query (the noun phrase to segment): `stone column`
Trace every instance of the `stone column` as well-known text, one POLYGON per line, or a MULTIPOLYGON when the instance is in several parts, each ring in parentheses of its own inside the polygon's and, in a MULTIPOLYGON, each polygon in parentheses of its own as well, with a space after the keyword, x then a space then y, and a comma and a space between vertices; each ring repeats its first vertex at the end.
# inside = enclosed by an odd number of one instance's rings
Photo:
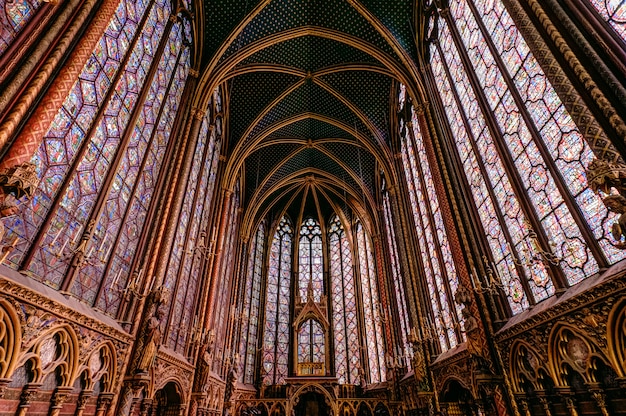
POLYGON ((64 386, 62 387, 58 387, 53 394, 51 398, 51 403, 49 416, 58 416, 64 404, 68 399, 70 394, 74 387, 68 386, 64 386))
POLYGON ((96 416, 102 416, 106 415, 111 404, 114 396, 113 393, 101 393, 98 398, 97 403, 96 412, 96 416))
POLYGON ((16 415, 18 416, 22 416, 26 415, 29 408, 34 398, 36 397, 38 390, 41 386, 41 384, 34 384, 30 383, 24 387, 20 396, 20 401, 16 415))
POLYGON ((92 391, 82 391, 79 395, 77 399, 77 404, 76 409, 75 416, 82 416, 85 409, 88 401, 91 397, 93 393, 92 391))

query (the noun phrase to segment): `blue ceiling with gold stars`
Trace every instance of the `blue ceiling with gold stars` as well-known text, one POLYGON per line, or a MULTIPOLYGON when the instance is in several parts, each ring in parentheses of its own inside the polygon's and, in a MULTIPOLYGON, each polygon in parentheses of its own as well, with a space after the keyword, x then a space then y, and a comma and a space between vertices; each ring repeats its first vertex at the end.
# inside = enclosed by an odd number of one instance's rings
POLYGON ((204 1, 203 72, 217 75, 227 91, 228 109, 228 156, 234 172, 243 182, 242 204, 264 209, 290 203, 305 184, 315 183, 320 198, 329 199, 320 206, 338 205, 342 197, 345 206, 347 191, 364 206, 377 194, 377 174, 392 162, 393 121, 395 117, 395 99, 398 82, 411 77, 417 64, 413 24, 415 3, 410 0, 312 0, 204 1))

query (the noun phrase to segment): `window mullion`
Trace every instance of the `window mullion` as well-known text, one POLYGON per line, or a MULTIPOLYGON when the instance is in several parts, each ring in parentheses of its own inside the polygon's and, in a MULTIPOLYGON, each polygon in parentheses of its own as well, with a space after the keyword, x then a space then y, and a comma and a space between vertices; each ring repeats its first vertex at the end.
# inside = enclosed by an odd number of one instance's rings
MULTIPOLYGON (((531 204, 527 199, 522 180, 516 168, 511 156, 502 139, 502 131, 492 115, 491 108, 487 102, 480 84, 474 71, 455 23, 448 10, 442 14, 445 18, 457 51, 460 56, 466 74, 469 79, 485 121, 493 139, 493 143, 502 162, 503 167, 509 179, 512 189, 516 196, 522 211, 536 233, 543 247, 549 247, 547 236, 531 204)), ((556 287, 565 287, 565 276, 560 268, 548 263, 546 269, 556 287)), ((515 252, 516 258, 520 258, 516 245, 512 243, 510 251, 515 252)))
MULTIPOLYGON (((519 113, 527 126, 532 138, 540 152, 542 158, 552 176, 565 204, 568 208, 586 243, 601 267, 608 267, 608 260, 598 245, 595 237, 589 228, 585 219, 582 214, 578 205, 572 201, 574 198, 569 189, 564 182, 561 172, 554 161, 534 122, 529 115, 525 104, 504 63, 500 54, 497 50, 473 1, 471 0, 466 0, 475 18, 477 24, 511 94, 519 110, 519 113)), ((545 245, 542 241, 542 249, 548 248, 547 252, 551 252, 549 241, 546 238, 545 245)), ((563 275, 563 280, 558 287, 567 287, 567 281, 563 275)))
MULTIPOLYGON (((416 167, 418 171, 415 180, 419 181, 424 198, 427 220, 429 220, 432 237, 435 242, 435 248, 438 252, 437 261, 442 277, 445 276, 447 278, 442 279, 448 302, 448 309, 455 326, 454 331, 457 338, 457 344, 463 341, 459 331, 460 324, 456 309, 453 303, 454 296, 449 285, 448 271, 443 261, 443 257, 440 248, 442 244, 436 231, 435 226, 435 218, 430 204, 429 203, 431 196, 427 194, 427 188, 421 163, 417 163, 418 159, 416 154, 417 146, 414 131, 414 127, 411 122, 407 124, 409 134, 407 140, 411 141, 411 150, 416 161, 416 167)), ((410 150, 407 146, 407 152, 410 150)), ((436 199, 439 196, 435 195, 436 199)), ((440 298, 440 303, 443 301, 440 298)))
MULTIPOLYGON (((507 244, 510 248, 511 254, 517 256, 515 241, 513 240, 497 199, 492 186, 489 185, 490 182, 488 174, 480 156, 480 151, 469 121, 465 112, 460 110, 463 108, 462 102, 455 88, 451 88, 451 92, 453 96, 458 109, 473 152, 476 156, 476 162, 483 178, 486 183, 485 187, 493 204, 493 207, 507 244)), ((528 282, 528 278, 525 270, 520 264, 514 263, 515 269, 519 277, 520 282, 526 294, 530 305, 537 304, 528 282)), ((444 53, 438 41, 434 42, 441 59, 441 63, 448 79, 452 82, 452 78, 448 64, 444 57, 444 53)))
MULTIPOLYGON (((118 67, 117 71, 111 80, 106 94, 103 98, 94 118, 80 145, 80 147, 74 156, 74 159, 64 177, 63 182, 59 187, 51 205, 43 222, 38 229, 25 256, 18 267, 19 270, 24 270, 29 268, 32 261, 41 244, 54 217, 53 213, 57 211, 69 186, 71 185, 73 176, 80 165, 87 151, 99 124, 103 118, 108 105, 116 91, 116 86, 125 72, 125 69, 138 43, 142 36, 142 29, 152 11, 152 7, 159 7, 155 4, 155 0, 151 0, 149 5, 146 8, 140 22, 137 24, 137 28, 132 41, 128 47, 125 54, 118 67)), ((135 105, 139 105, 138 101, 135 105)))

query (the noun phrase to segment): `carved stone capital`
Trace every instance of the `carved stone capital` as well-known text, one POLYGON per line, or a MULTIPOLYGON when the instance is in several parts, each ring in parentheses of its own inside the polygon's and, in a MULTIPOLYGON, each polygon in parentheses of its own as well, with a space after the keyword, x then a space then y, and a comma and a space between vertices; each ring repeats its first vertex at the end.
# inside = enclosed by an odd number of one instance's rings
POLYGON ((4 378, 0 379, 0 399, 2 399, 6 391, 7 386, 12 380, 9 378, 4 378))
POLYGON ((51 409, 58 409, 62 408, 64 404, 68 399, 70 394, 73 389, 72 387, 58 387, 53 394, 51 398, 51 409))
POLYGON ((619 163, 613 163, 598 159, 594 159, 589 165, 587 169, 587 180, 589 188, 598 193, 609 194, 612 188, 617 190, 620 194, 612 194, 603 198, 603 202, 607 209, 620 215, 617 221, 612 224, 611 229, 611 234, 614 240, 612 244, 621 249, 626 249, 626 165, 619 163))
POLYGON ((19 408, 26 408, 30 406, 32 401, 34 400, 37 395, 38 391, 42 384, 27 384, 23 389, 20 397, 20 401, 19 408))
POLYGON ((114 393, 100 393, 97 400, 97 406, 96 408, 98 412, 108 410, 109 406, 110 406, 114 397, 114 393))
POLYGON ((92 391, 88 391, 84 390, 79 395, 77 399, 77 410, 84 410, 86 407, 88 401, 91 397, 93 393, 92 391))

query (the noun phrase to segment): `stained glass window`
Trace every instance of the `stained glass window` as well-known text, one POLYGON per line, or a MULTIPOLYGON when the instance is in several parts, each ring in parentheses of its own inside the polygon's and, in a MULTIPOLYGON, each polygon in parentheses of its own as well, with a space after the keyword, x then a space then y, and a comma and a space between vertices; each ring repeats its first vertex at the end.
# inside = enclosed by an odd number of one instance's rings
MULTIPOLYGON (((400 334, 402 342, 402 346, 399 352, 394 352, 394 354, 387 352, 386 356, 390 359, 403 359, 405 356, 412 357, 412 349, 407 338, 410 325, 407 306, 407 300, 401 272, 400 259, 397 245, 392 212, 388 193, 385 188, 386 185, 383 182, 383 211, 386 233, 388 241, 393 285, 397 307, 400 327, 400 334)), ((411 367, 410 359, 405 361, 407 368, 411 367)))
POLYGON ((369 235, 365 230, 359 221, 356 228, 361 287, 363 302, 363 310, 366 340, 367 360, 369 364, 369 378, 370 383, 378 383, 386 380, 386 367, 384 361, 384 344, 380 305, 376 280, 376 267, 374 262, 373 251, 369 235))
POLYGON ((35 277, 56 288, 62 283, 73 252, 78 246, 89 217, 95 214, 92 236, 84 252, 88 257, 71 290, 85 301, 95 304, 98 293, 106 293, 105 299, 96 304, 114 315, 119 294, 112 290, 104 291, 101 278, 105 272, 109 277, 109 285, 114 280, 123 285, 129 273, 128 269, 153 191, 153 182, 159 170, 188 69, 189 50, 182 47, 182 25, 177 23, 165 34, 170 1, 158 0, 148 9, 148 3, 121 1, 104 34, 63 104, 33 159, 41 182, 32 199, 24 203, 19 214, 11 218, 7 238, 20 237, 9 261, 12 266, 26 269, 35 277), (164 45, 163 53, 157 56, 159 43, 164 45), (143 27, 138 27, 143 15, 147 17, 143 27), (99 193, 107 197, 98 202, 99 193), (145 97, 140 100, 142 90, 146 91, 145 97), (153 64, 158 70, 150 72, 153 64))
POLYGON ((290 293, 292 258, 293 227, 289 217, 283 216, 276 229, 270 250, 266 291, 265 322, 262 351, 262 368, 261 368, 263 383, 267 385, 278 384, 283 384, 288 373, 288 359, 290 340, 290 293))
POLYGON ((254 238, 251 243, 249 254, 247 269, 247 276, 242 311, 243 315, 242 324, 242 331, 240 345, 240 374, 244 383, 253 384, 254 379, 257 345, 258 337, 261 288, 262 271, 265 245, 265 224, 263 221, 259 226, 254 238))
POLYGON ((186 191, 179 219, 178 226, 168 266, 164 284, 172 293, 172 309, 168 326, 168 344, 171 348, 180 352, 184 351, 186 338, 189 332, 203 258, 213 247, 206 237, 207 231, 201 227, 206 227, 213 197, 214 180, 219 156, 220 142, 216 140, 215 130, 210 127, 210 119, 206 115, 202 121, 195 150, 196 154, 187 183, 186 191))
POLYGON ((300 297, 303 303, 307 301, 307 289, 310 283, 312 285, 314 302, 319 302, 323 293, 323 261, 321 231, 319 222, 311 218, 307 218, 303 223, 300 229, 299 252, 299 276, 298 280, 300 297))
POLYGON ((232 288, 231 282, 233 281, 232 272, 235 261, 235 257, 238 227, 237 214, 239 207, 239 190, 237 185, 233 194, 233 198, 230 211, 228 218, 227 238, 222 256, 223 259, 221 264, 222 270, 220 274, 220 282, 218 287, 219 291, 215 303, 215 310, 213 327, 216 329, 216 335, 215 350, 218 358, 215 363, 214 372, 224 375, 227 369, 228 361, 234 357, 234 351, 230 351, 227 340, 228 323, 233 321, 235 316, 229 314, 234 312, 236 306, 232 300, 231 293, 232 288))
POLYGON ((19 32, 28 22, 33 16, 37 10, 41 6, 42 2, 38 0, 0 0, 0 55, 8 48, 19 32))
POLYGON ((570 286, 599 271, 599 263, 611 265, 625 256, 613 247, 605 236, 613 215, 608 212, 598 197, 585 187, 585 168, 593 157, 592 153, 501 2, 476 2, 465 0, 451 3, 449 18, 437 21, 439 39, 430 46, 433 73, 455 141, 491 251, 495 268, 502 282, 513 313, 519 313, 533 303, 546 299, 555 293, 555 276, 561 272, 570 286), (559 265, 548 270, 547 261, 537 260, 540 252, 552 252, 559 265), (486 122, 491 117, 494 124, 486 122), (594 252, 602 254, 594 258, 594 252))
POLYGON ((356 295, 356 288, 353 267, 351 246, 344 229, 336 214, 329 222, 328 231, 331 290, 332 322, 335 344, 335 371, 340 384, 359 384, 359 369, 361 364, 360 353, 362 343, 359 337, 358 326, 358 313, 356 295))
POLYGON ((124 288, 130 274, 130 265, 136 245, 132 245, 132 251, 122 251, 122 247, 129 249, 126 238, 132 240, 136 244, 146 216, 148 205, 153 191, 154 181, 147 189, 142 182, 141 174, 153 176, 157 173, 154 169, 161 166, 165 148, 168 142, 173 122, 182 92, 182 86, 176 83, 186 79, 189 62, 189 52, 187 48, 182 48, 182 29, 180 24, 176 24, 170 34, 169 45, 160 59, 158 69, 153 81, 150 85, 148 96, 142 107, 119 165, 115 173, 100 216, 96 224, 94 235, 86 249, 88 253, 93 249, 97 257, 86 262, 79 270, 72 291, 80 298, 91 303, 95 303, 110 314, 114 313, 119 305, 121 293, 116 290, 103 290, 112 285, 113 280, 124 288), (144 207, 133 201, 144 200, 144 207), (127 223, 121 231, 123 222, 127 223), (112 253, 112 262, 108 259, 112 253))
MULTIPOLYGON (((298 364, 317 363, 325 363, 325 343, 323 327, 320 323, 313 319, 310 319, 302 323, 298 331, 298 364)), ((308 369, 309 374, 316 374, 313 368, 308 369)))
POLYGON ((460 317, 460 310, 455 310, 453 296, 458 286, 458 280, 437 197, 419 126, 417 115, 413 112, 410 127, 412 131, 403 138, 402 147, 402 156, 412 210, 416 227, 422 264, 431 301, 435 320, 435 324, 440 344, 444 351, 457 345, 459 340, 455 331, 455 327, 460 317))
POLYGON ((591 5, 595 8, 602 18, 604 20, 609 23, 609 24, 621 38, 621 39, 626 41, 626 0, 588 0, 591 5))

